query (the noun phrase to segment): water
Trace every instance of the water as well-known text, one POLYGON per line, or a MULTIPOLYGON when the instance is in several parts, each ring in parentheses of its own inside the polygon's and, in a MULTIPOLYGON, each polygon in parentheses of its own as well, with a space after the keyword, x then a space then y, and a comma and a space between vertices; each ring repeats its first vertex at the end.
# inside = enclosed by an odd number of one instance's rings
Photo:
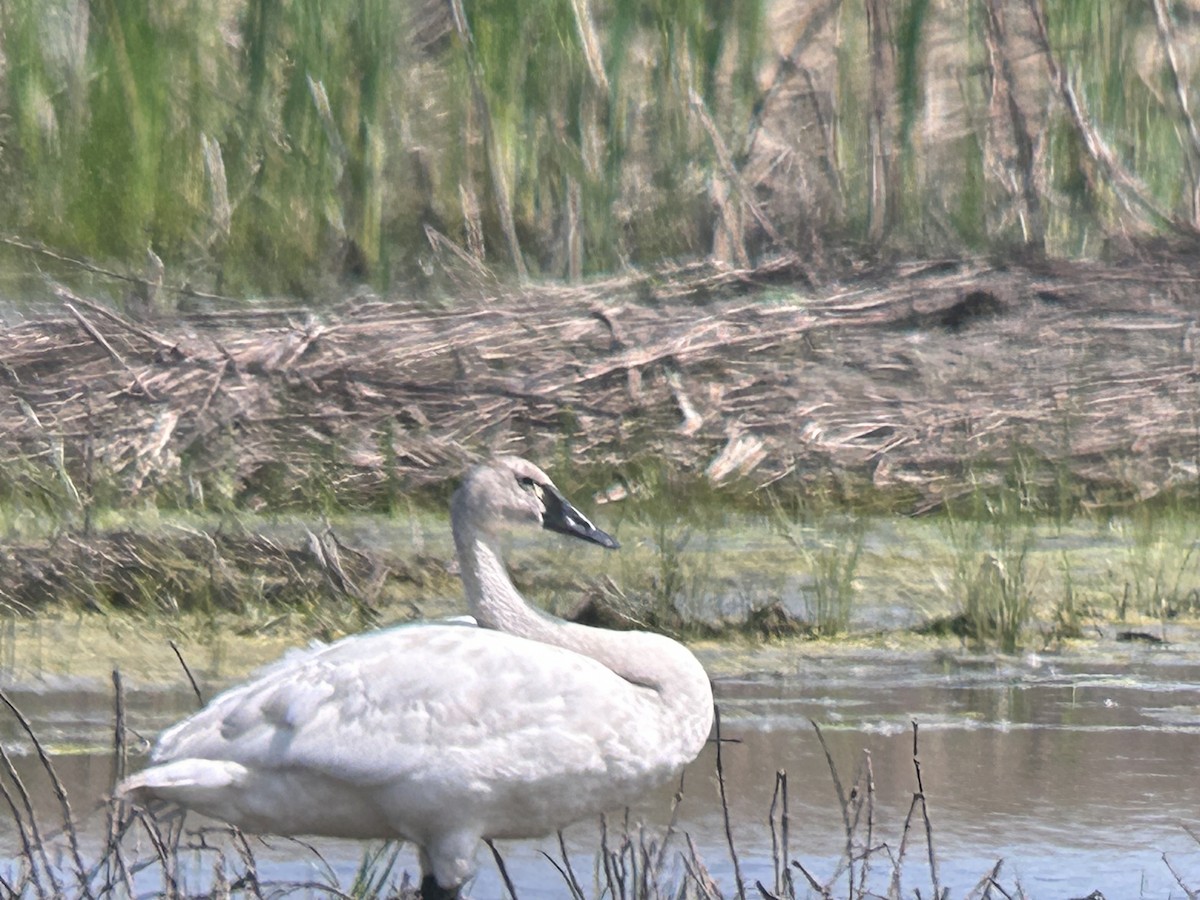
MULTIPOLYGON (((1187 642, 1160 648, 1106 644, 1090 655, 999 658, 874 650, 820 650, 811 645, 776 645, 737 663, 742 673, 718 678, 717 693, 723 720, 723 759, 733 834, 751 896, 755 879, 772 886, 771 835, 767 822, 777 770, 786 769, 789 785, 791 854, 822 882, 834 875, 845 839, 832 776, 810 719, 819 724, 846 791, 867 750, 874 772, 874 836, 896 852, 916 785, 912 721, 919 723, 919 753, 942 885, 955 897, 966 896, 1002 857, 1000 882, 1011 893, 1018 884, 1031 897, 1072 898, 1100 889, 1106 897, 1185 897, 1161 856, 1166 855, 1191 888, 1200 887, 1200 847, 1184 826, 1199 827, 1200 793, 1200 653, 1187 642)), ((49 749, 83 825, 84 854, 102 845, 104 824, 98 801, 111 786, 111 692, 93 683, 50 681, 8 689, 49 749)), ((705 864, 727 894, 733 894, 733 873, 717 791, 713 744, 686 773, 678 827, 691 835, 705 864)), ((500 846, 521 899, 566 897, 562 879, 540 851, 559 857, 555 841, 506 842, 500 846)), ((194 707, 194 698, 182 686, 177 690, 134 690, 127 695, 130 727, 147 737, 194 707)), ((7 715, 0 720, 0 734, 45 823, 55 821, 57 803, 18 725, 7 715)), ((255 848, 261 877, 325 881, 329 873, 308 851, 275 839, 255 848)), ((920 816, 902 870, 904 896, 932 895, 920 816)), ((598 826, 587 822, 566 833, 573 864, 585 887, 590 886, 598 826)), ((350 882, 363 848, 350 841, 322 841, 318 849, 345 886, 350 882)), ((479 899, 502 896, 500 881, 485 849, 473 894, 479 899)), ((634 815, 660 828, 668 817, 672 792, 663 790, 634 815)), ((891 871, 881 850, 869 887, 886 895, 891 871)), ((0 847, 9 859, 17 853, 16 835, 6 816, 0 826, 0 847)), ((729 670, 728 653, 713 649, 706 661, 714 671, 729 670)), ((401 863, 415 872, 415 857, 405 853, 401 863)), ((209 869, 198 867, 196 886, 209 869)), ((844 879, 834 895, 846 896, 844 879)))
MULTIPOLYGON (((759 761, 772 758, 800 788, 801 826, 793 829, 799 857, 809 856, 818 871, 840 850, 837 807, 825 757, 813 735, 795 723, 811 718, 821 724, 843 780, 848 783, 862 750, 870 750, 877 789, 876 806, 880 837, 895 846, 917 782, 912 761, 912 720, 920 724, 919 750, 943 884, 956 896, 968 892, 1000 857, 1006 860, 1004 871, 1035 897, 1084 896, 1097 888, 1110 897, 1183 895, 1160 856, 1165 851, 1194 887, 1200 877, 1200 848, 1182 826, 1196 824, 1200 786, 1194 776, 1200 730, 1200 668, 1190 656, 1146 650, 1120 663, 1044 658, 965 666, 950 658, 923 662, 874 656, 850 660, 803 659, 787 678, 744 678, 723 686, 729 729, 743 731, 748 745, 727 755, 729 780, 754 785, 732 805, 738 821, 748 821, 770 800, 759 761)), ((929 897, 928 883, 915 874, 904 882, 929 897)))

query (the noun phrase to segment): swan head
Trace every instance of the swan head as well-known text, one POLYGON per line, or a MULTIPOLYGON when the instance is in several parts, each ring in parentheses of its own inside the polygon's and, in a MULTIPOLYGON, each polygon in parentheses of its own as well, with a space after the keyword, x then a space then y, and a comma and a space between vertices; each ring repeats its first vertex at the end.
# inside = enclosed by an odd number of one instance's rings
POLYGON ((452 500, 452 512, 455 523, 468 524, 478 531, 493 534, 518 526, 534 526, 585 540, 613 550, 620 545, 615 539, 597 527, 564 497, 546 473, 533 464, 519 457, 502 456, 476 466, 467 473, 452 500))

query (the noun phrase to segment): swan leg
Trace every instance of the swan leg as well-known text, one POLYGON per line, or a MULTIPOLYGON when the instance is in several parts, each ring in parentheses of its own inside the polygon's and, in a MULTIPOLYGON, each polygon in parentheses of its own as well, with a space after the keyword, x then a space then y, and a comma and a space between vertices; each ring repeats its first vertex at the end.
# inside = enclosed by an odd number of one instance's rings
POLYGON ((469 829, 444 832, 420 846, 419 853, 422 876, 420 895, 423 900, 455 900, 460 897, 463 885, 472 879, 475 873, 474 858, 480 836, 469 829))
POLYGON ((457 900, 459 897, 459 889, 448 890, 441 887, 438 883, 435 877, 431 874, 427 874, 423 878, 421 882, 419 894, 421 900, 457 900))

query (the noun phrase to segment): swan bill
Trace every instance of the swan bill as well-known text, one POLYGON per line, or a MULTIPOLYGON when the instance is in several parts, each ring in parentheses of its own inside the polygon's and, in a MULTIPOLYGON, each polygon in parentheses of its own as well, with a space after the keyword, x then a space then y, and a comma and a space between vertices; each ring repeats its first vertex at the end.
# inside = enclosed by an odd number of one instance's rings
POLYGON ((551 486, 544 484, 542 497, 544 506, 543 521, 544 529, 585 540, 609 549, 616 549, 620 546, 617 540, 607 533, 597 527, 581 512, 570 503, 558 490, 551 486))

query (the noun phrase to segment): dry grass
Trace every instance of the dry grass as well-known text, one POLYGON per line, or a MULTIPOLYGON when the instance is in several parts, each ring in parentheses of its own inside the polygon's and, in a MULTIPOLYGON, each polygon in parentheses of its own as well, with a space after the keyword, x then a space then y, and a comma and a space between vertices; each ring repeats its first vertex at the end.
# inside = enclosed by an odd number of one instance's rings
POLYGON ((0 449, 2 493, 66 508, 145 500, 218 509, 388 507, 422 486, 441 486, 481 453, 515 452, 550 461, 571 480, 636 488, 641 469, 665 466, 717 483, 803 493, 819 481, 847 499, 882 496, 899 509, 927 509, 999 482, 1019 454, 1033 490, 1069 492, 1072 501, 1106 503, 1195 488, 1198 468, 1200 387, 1188 296, 1196 281, 1183 260, 1122 267, 999 268, 968 262, 907 267, 816 290, 794 284, 794 262, 752 271, 704 270, 600 281, 579 288, 547 287, 481 293, 445 311, 414 302, 358 299, 318 317, 275 312, 234 312, 137 323, 64 290, 66 315, 29 321, 0 333, 0 449))

